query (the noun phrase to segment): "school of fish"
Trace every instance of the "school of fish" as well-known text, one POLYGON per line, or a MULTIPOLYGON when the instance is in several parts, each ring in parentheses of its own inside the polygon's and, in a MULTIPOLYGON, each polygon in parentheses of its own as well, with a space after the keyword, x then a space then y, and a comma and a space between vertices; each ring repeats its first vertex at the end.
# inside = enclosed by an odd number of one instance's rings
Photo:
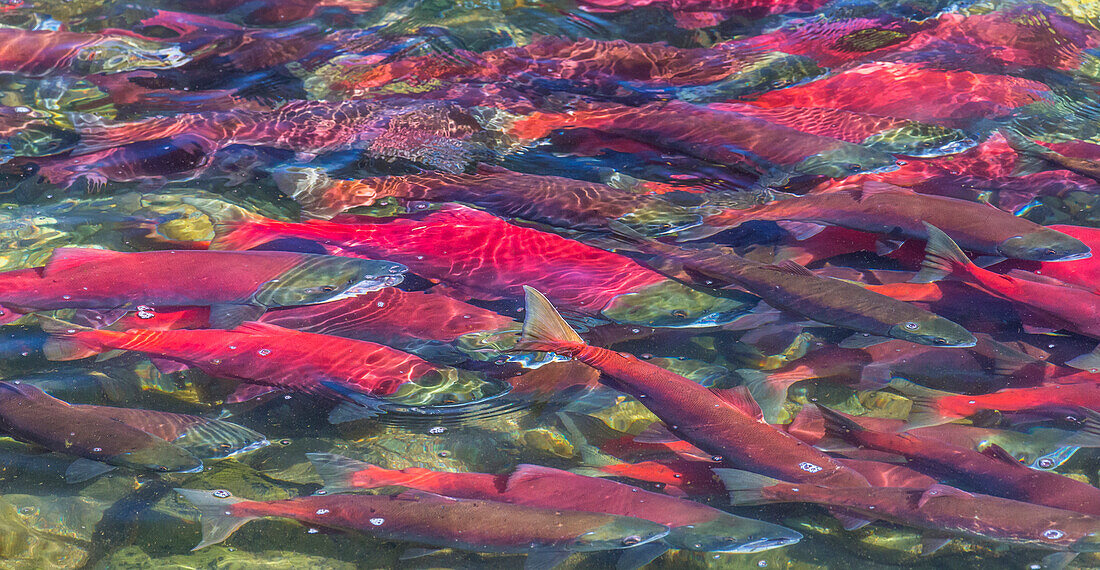
POLYGON ((0 566, 17 568, 717 568, 1100 568, 1100 12, 1090 0, 255 0, 0 0, 0 537, 0 566))

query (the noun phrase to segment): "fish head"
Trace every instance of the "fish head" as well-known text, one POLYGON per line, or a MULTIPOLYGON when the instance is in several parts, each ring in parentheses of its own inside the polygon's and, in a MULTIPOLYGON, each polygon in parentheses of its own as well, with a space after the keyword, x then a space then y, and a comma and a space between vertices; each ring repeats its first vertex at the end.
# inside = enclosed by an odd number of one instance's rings
POLYGON ((805 158, 794 166, 794 170, 800 174, 836 178, 844 178, 855 175, 887 172, 898 169, 897 160, 890 154, 877 150, 854 144, 844 144, 805 158))
POLYGON ((254 302, 270 308, 324 303, 351 297, 398 284, 403 281, 407 266, 394 262, 321 255, 309 255, 304 261, 263 285, 253 298, 254 302))
POLYGON ((793 545, 802 539, 802 534, 781 526, 755 520, 729 516, 723 516, 710 521, 674 527, 664 539, 669 545, 675 548, 705 552, 743 553, 753 553, 793 545))
POLYGON ((1009 238, 1000 243, 997 247, 999 253, 1008 258, 1038 261, 1070 261, 1084 259, 1091 256, 1090 247, 1076 238, 1048 228, 1042 228, 1034 232, 1009 238))
POLYGON ((901 126, 875 134, 863 140, 861 144, 883 152, 918 157, 933 157, 959 153, 976 146, 977 142, 961 130, 930 124, 911 121, 901 126))
POLYGON ((695 290, 675 281, 669 280, 643 288, 636 292, 621 294, 612 299, 600 313, 606 318, 619 323, 652 327, 691 328, 718 326, 728 323, 749 312, 756 302, 756 298, 746 294, 741 297, 735 292, 729 291, 729 297, 718 297, 695 290))
POLYGON ((637 232, 648 237, 655 237, 675 234, 679 232, 702 224, 703 218, 701 214, 684 208, 671 207, 665 208, 661 207, 653 208, 645 207, 622 215, 617 220, 637 232))
POLYGON ((203 468, 203 462, 183 447, 164 441, 156 444, 147 446, 113 456, 108 462, 142 470, 163 473, 197 472, 203 468))
POLYGON ((936 316, 899 323, 891 327, 889 334, 890 337, 924 345, 942 347, 971 347, 976 345, 977 338, 963 327, 947 319, 936 316))
POLYGON ((575 551, 599 551, 620 549, 633 547, 648 543, 662 538, 669 533, 669 527, 647 520, 622 516, 613 516, 611 521, 597 527, 574 538, 566 550, 575 551))
POLYGON ((99 42, 80 48, 75 55, 72 66, 74 71, 81 74, 109 74, 144 69, 168 69, 178 67, 187 63, 191 60, 179 47, 144 41, 135 38, 117 37, 99 42))

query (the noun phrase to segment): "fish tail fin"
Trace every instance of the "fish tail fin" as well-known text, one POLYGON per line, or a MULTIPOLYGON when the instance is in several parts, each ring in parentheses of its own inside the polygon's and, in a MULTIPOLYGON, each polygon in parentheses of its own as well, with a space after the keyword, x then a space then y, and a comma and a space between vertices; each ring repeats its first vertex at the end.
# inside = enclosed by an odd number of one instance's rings
POLYGON ((750 369, 740 369, 735 371, 742 379, 742 385, 746 387, 763 411, 765 420, 770 423, 777 423, 779 414, 787 400, 789 387, 799 381, 803 380, 807 377, 802 374, 775 373, 771 374, 758 370, 750 369))
POLYGON ((765 489, 784 483, 773 478, 746 471, 731 469, 712 469, 713 473, 717 476, 730 494, 731 504, 735 506, 744 506, 765 504, 777 502, 783 502, 769 497, 765 489))
POLYGON ((544 295, 533 288, 525 285, 525 319, 522 330, 521 338, 516 347, 521 350, 528 350, 552 352, 558 352, 571 346, 584 345, 584 340, 567 323, 544 295))
POLYGON ((926 256, 918 273, 910 282, 917 283, 928 283, 937 281, 951 274, 966 274, 973 267, 973 263, 950 237, 940 229, 928 223, 923 222, 928 234, 926 249, 926 256))
POLYGON ((307 457, 324 482, 324 491, 330 494, 395 485, 401 485, 401 481, 396 475, 403 475, 398 471, 385 469, 366 462, 359 461, 335 454, 325 453, 306 453, 307 457))
POLYGON ((906 423, 901 431, 950 423, 960 417, 946 414, 939 410, 938 401, 945 396, 953 395, 948 392, 927 388, 900 378, 893 378, 887 386, 893 388, 911 401, 911 409, 906 423))
POLYGON ((54 361, 64 361, 82 359, 101 354, 109 349, 98 341, 98 337, 96 330, 43 315, 38 315, 39 322, 43 330, 51 335, 45 342, 42 350, 47 360, 54 361))
POLYGON ((200 490, 176 488, 175 491, 181 495, 193 505, 201 514, 200 520, 202 527, 202 540, 191 550, 194 551, 224 541, 240 527, 251 520, 260 517, 246 516, 237 516, 230 514, 226 507, 244 500, 230 496, 227 491, 219 490, 200 490))
POLYGON ((312 167, 290 167, 273 171, 272 176, 279 190, 296 201, 301 207, 302 213, 311 217, 330 218, 343 210, 328 199, 327 191, 334 186, 334 182, 324 169, 312 167))
POLYGON ((277 238, 262 231, 263 225, 268 219, 250 212, 238 206, 217 200, 194 197, 184 197, 182 201, 198 209, 210 219, 214 227, 215 236, 208 247, 213 250, 247 250, 277 238))

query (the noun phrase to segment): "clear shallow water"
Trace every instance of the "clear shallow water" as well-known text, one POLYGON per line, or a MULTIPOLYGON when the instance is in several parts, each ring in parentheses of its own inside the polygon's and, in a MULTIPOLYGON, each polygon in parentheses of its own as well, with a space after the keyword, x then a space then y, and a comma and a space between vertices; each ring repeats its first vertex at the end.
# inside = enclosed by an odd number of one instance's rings
MULTIPOLYGON (((240 3, 199 0, 136 5, 119 2, 8 2, 0 16, 0 270, 0 375, 0 421, 13 438, 0 440, 0 566, 16 568, 519 567, 529 552, 563 551, 561 567, 614 567, 621 556, 650 568, 1058 567, 1057 552, 1082 551, 1070 567, 1095 567, 1089 513, 1098 513, 1094 381, 1097 338, 1094 245, 1100 14, 1090 2, 625 2, 538 3, 313 1, 240 3), (191 552, 202 536, 199 513, 175 488, 208 491, 207 522, 233 499, 324 501, 314 453, 335 454, 388 469, 499 475, 490 485, 418 472, 374 474, 346 504, 369 505, 350 514, 318 501, 296 511, 284 502, 219 543, 191 552), (516 350, 524 310, 523 284, 541 290, 589 344, 636 358, 600 374, 559 355, 516 350), (826 486, 817 501, 735 505, 711 470, 718 466, 826 486), (735 544, 699 545, 653 526, 697 505, 753 520, 722 519, 735 544), (637 508, 609 528, 560 506, 578 496, 590 511, 610 511, 606 480, 685 501, 637 508), (405 487, 476 500, 479 487, 535 506, 477 505, 430 496, 373 499, 405 487), (572 524, 608 539, 598 545, 522 546, 572 524), (869 509, 841 492, 828 461, 845 480, 890 487, 869 509), (711 407, 752 415, 744 385, 774 426, 710 420, 711 407), (923 221, 945 231, 917 282, 930 234, 923 221), (524 464, 571 471, 526 481, 524 464), (148 253, 147 258, 84 253, 72 248, 148 253), (688 442, 652 433, 662 419, 688 442), (967 266, 946 239, 954 239, 980 266, 967 266), (396 500, 429 506, 379 514, 396 500), (814 405, 851 415, 824 422, 814 405), (1026 466, 1062 478, 1029 480, 1026 466), (687 402, 696 383, 716 390, 687 402), (214 252, 262 250, 233 259, 214 252)), ((756 488, 741 477, 735 503, 761 503, 756 488)))

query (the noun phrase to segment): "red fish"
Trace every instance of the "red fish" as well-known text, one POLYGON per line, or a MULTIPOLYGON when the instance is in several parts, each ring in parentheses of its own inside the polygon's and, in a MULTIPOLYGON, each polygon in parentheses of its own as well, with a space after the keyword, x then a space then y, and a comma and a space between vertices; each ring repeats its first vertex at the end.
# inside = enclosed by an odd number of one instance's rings
POLYGON ((392 470, 336 455, 314 453, 307 455, 323 479, 329 492, 342 492, 390 486, 401 486, 455 498, 505 502, 532 507, 605 513, 645 519, 670 527, 670 533, 663 539, 671 547, 704 552, 753 552, 785 546, 799 541, 801 534, 764 522, 734 516, 696 502, 686 501, 608 480, 535 465, 519 465, 512 474, 454 473, 415 468, 392 470))
POLYGON ((388 540, 409 540, 445 548, 459 548, 473 551, 529 554, 529 564, 550 570, 571 553, 629 548, 660 539, 669 532, 667 527, 649 521, 606 514, 534 508, 493 501, 455 499, 427 493, 410 492, 395 496, 365 495, 312 496, 270 501, 252 501, 235 498, 227 491, 176 490, 202 512, 203 538, 195 549, 219 543, 248 521, 265 517, 291 518, 311 526, 368 533, 388 540))
POLYGON ((1008 412, 1080 407, 1092 410, 1100 410, 1100 383, 1094 379, 1082 381, 1050 383, 1030 388, 1008 388, 987 394, 969 395, 929 389, 901 379, 893 379, 889 385, 901 392, 914 402, 907 424, 910 428, 940 424, 971 416, 980 411, 993 410, 1008 412))
MULTIPOLYGON (((218 234, 211 247, 218 249, 246 249, 282 237, 295 237, 320 242, 333 251, 346 255, 404 260, 418 275, 443 283, 461 296, 486 299, 521 296, 524 284, 532 283, 549 291, 555 301, 567 309, 585 315, 601 315, 616 322, 654 326, 710 326, 725 323, 747 310, 744 303, 731 298, 715 298, 688 288, 634 262, 628 258, 549 233, 508 223, 492 214, 457 206, 450 206, 418 217, 387 220, 349 218, 357 223, 338 223, 313 220, 305 223, 288 223, 262 218, 241 211, 210 213, 218 219, 218 234), (668 300, 677 299, 673 307, 668 300)), ((207 205, 188 199, 199 208, 207 205)))
POLYGON ((579 3, 582 9, 593 12, 615 12, 650 6, 662 7, 672 12, 679 26, 688 29, 716 26, 733 15, 760 18, 768 15, 783 14, 793 12, 812 12, 827 3, 821 0, 584 0, 579 3))
POLYGON ((142 69, 174 68, 185 64, 191 59, 176 46, 143 41, 129 37, 59 31, 37 30, 32 31, 15 28, 0 29, 0 71, 36 76, 68 73, 83 74, 110 73, 142 69))
POLYGON ((714 496, 723 492, 724 488, 713 475, 712 470, 714 463, 683 459, 658 461, 643 461, 635 463, 620 463, 598 467, 598 471, 618 477, 623 477, 660 484, 665 492, 674 496, 714 496))
MULTIPOLYGON (((372 407, 382 398, 397 401, 418 391, 417 382, 435 385, 441 382, 468 380, 472 374, 434 365, 416 356, 374 343, 290 330, 271 324, 248 322, 233 330, 119 331, 85 329, 59 322, 45 323, 53 334, 43 350, 49 360, 74 360, 114 350, 134 350, 150 356, 163 370, 172 371, 192 366, 212 376, 266 387, 268 391, 289 391, 309 393, 339 400, 351 400, 362 404, 361 416, 370 417, 372 407)), ((265 391, 246 390, 241 395, 254 396, 265 391)))
POLYGON ((128 253, 87 248, 57 248, 44 266, 0 273, 0 322, 10 322, 31 311, 71 308, 127 311, 143 306, 174 305, 198 305, 211 307, 214 326, 238 324, 247 316, 257 317, 269 307, 289 306, 324 302, 340 296, 397 284, 403 279, 404 267, 392 262, 353 260, 332 256, 276 252, 157 251, 128 253))
POLYGON ((720 43, 716 47, 738 50, 758 50, 777 51, 810 57, 823 67, 835 68, 845 64, 876 59, 895 51, 906 45, 916 32, 927 25, 916 24, 910 20, 862 17, 836 21, 825 18, 809 18, 793 20, 776 30, 720 43))
POLYGON ((530 350, 553 352, 589 364, 604 373, 601 381, 636 398, 661 419, 676 436, 715 456, 728 465, 740 466, 764 473, 777 474, 801 481, 819 481, 839 486, 867 486, 866 480, 859 474, 839 464, 827 455, 766 423, 751 397, 745 391, 715 391, 655 365, 623 353, 588 345, 562 320, 548 300, 528 286, 523 341, 517 346, 530 350))
MULTIPOLYGON (((966 492, 940 483, 924 489, 882 487, 868 488, 836 488, 802 482, 790 483, 742 471, 722 469, 717 471, 731 494, 731 502, 737 506, 781 502, 806 502, 853 512, 869 520, 882 519, 931 531, 1061 551, 1080 552, 1100 552, 1100 518, 1084 514, 986 495, 966 492)), ((927 544, 925 554, 929 554, 928 548, 937 549, 943 542, 927 544)))
POLYGON ((991 495, 1093 515, 1100 515, 1100 489, 1056 473, 1028 468, 998 446, 993 445, 979 452, 969 448, 951 445, 943 441, 914 435, 874 431, 862 425, 856 419, 825 408, 820 408, 826 419, 826 431, 860 447, 901 455, 915 468, 941 480, 949 480, 965 488, 991 495))
POLYGON ((600 184, 559 177, 517 173, 502 168, 480 165, 475 174, 457 174, 434 172, 413 175, 380 177, 356 180, 332 180, 322 169, 294 168, 277 171, 273 176, 280 189, 301 204, 303 213, 311 217, 328 218, 357 206, 369 206, 384 198, 395 198, 402 201, 462 202, 486 209, 501 216, 516 217, 580 231, 606 229, 608 220, 617 220, 648 236, 672 233, 701 223, 702 215, 652 196, 639 195, 600 184))
POLYGON ((806 107, 825 106, 858 112, 905 118, 955 127, 964 127, 976 120, 1008 117, 1014 109, 1043 101, 1050 88, 1041 82, 1004 75, 991 75, 960 71, 937 70, 919 64, 876 62, 862 65, 814 82, 763 94, 752 103, 764 107, 806 107))

